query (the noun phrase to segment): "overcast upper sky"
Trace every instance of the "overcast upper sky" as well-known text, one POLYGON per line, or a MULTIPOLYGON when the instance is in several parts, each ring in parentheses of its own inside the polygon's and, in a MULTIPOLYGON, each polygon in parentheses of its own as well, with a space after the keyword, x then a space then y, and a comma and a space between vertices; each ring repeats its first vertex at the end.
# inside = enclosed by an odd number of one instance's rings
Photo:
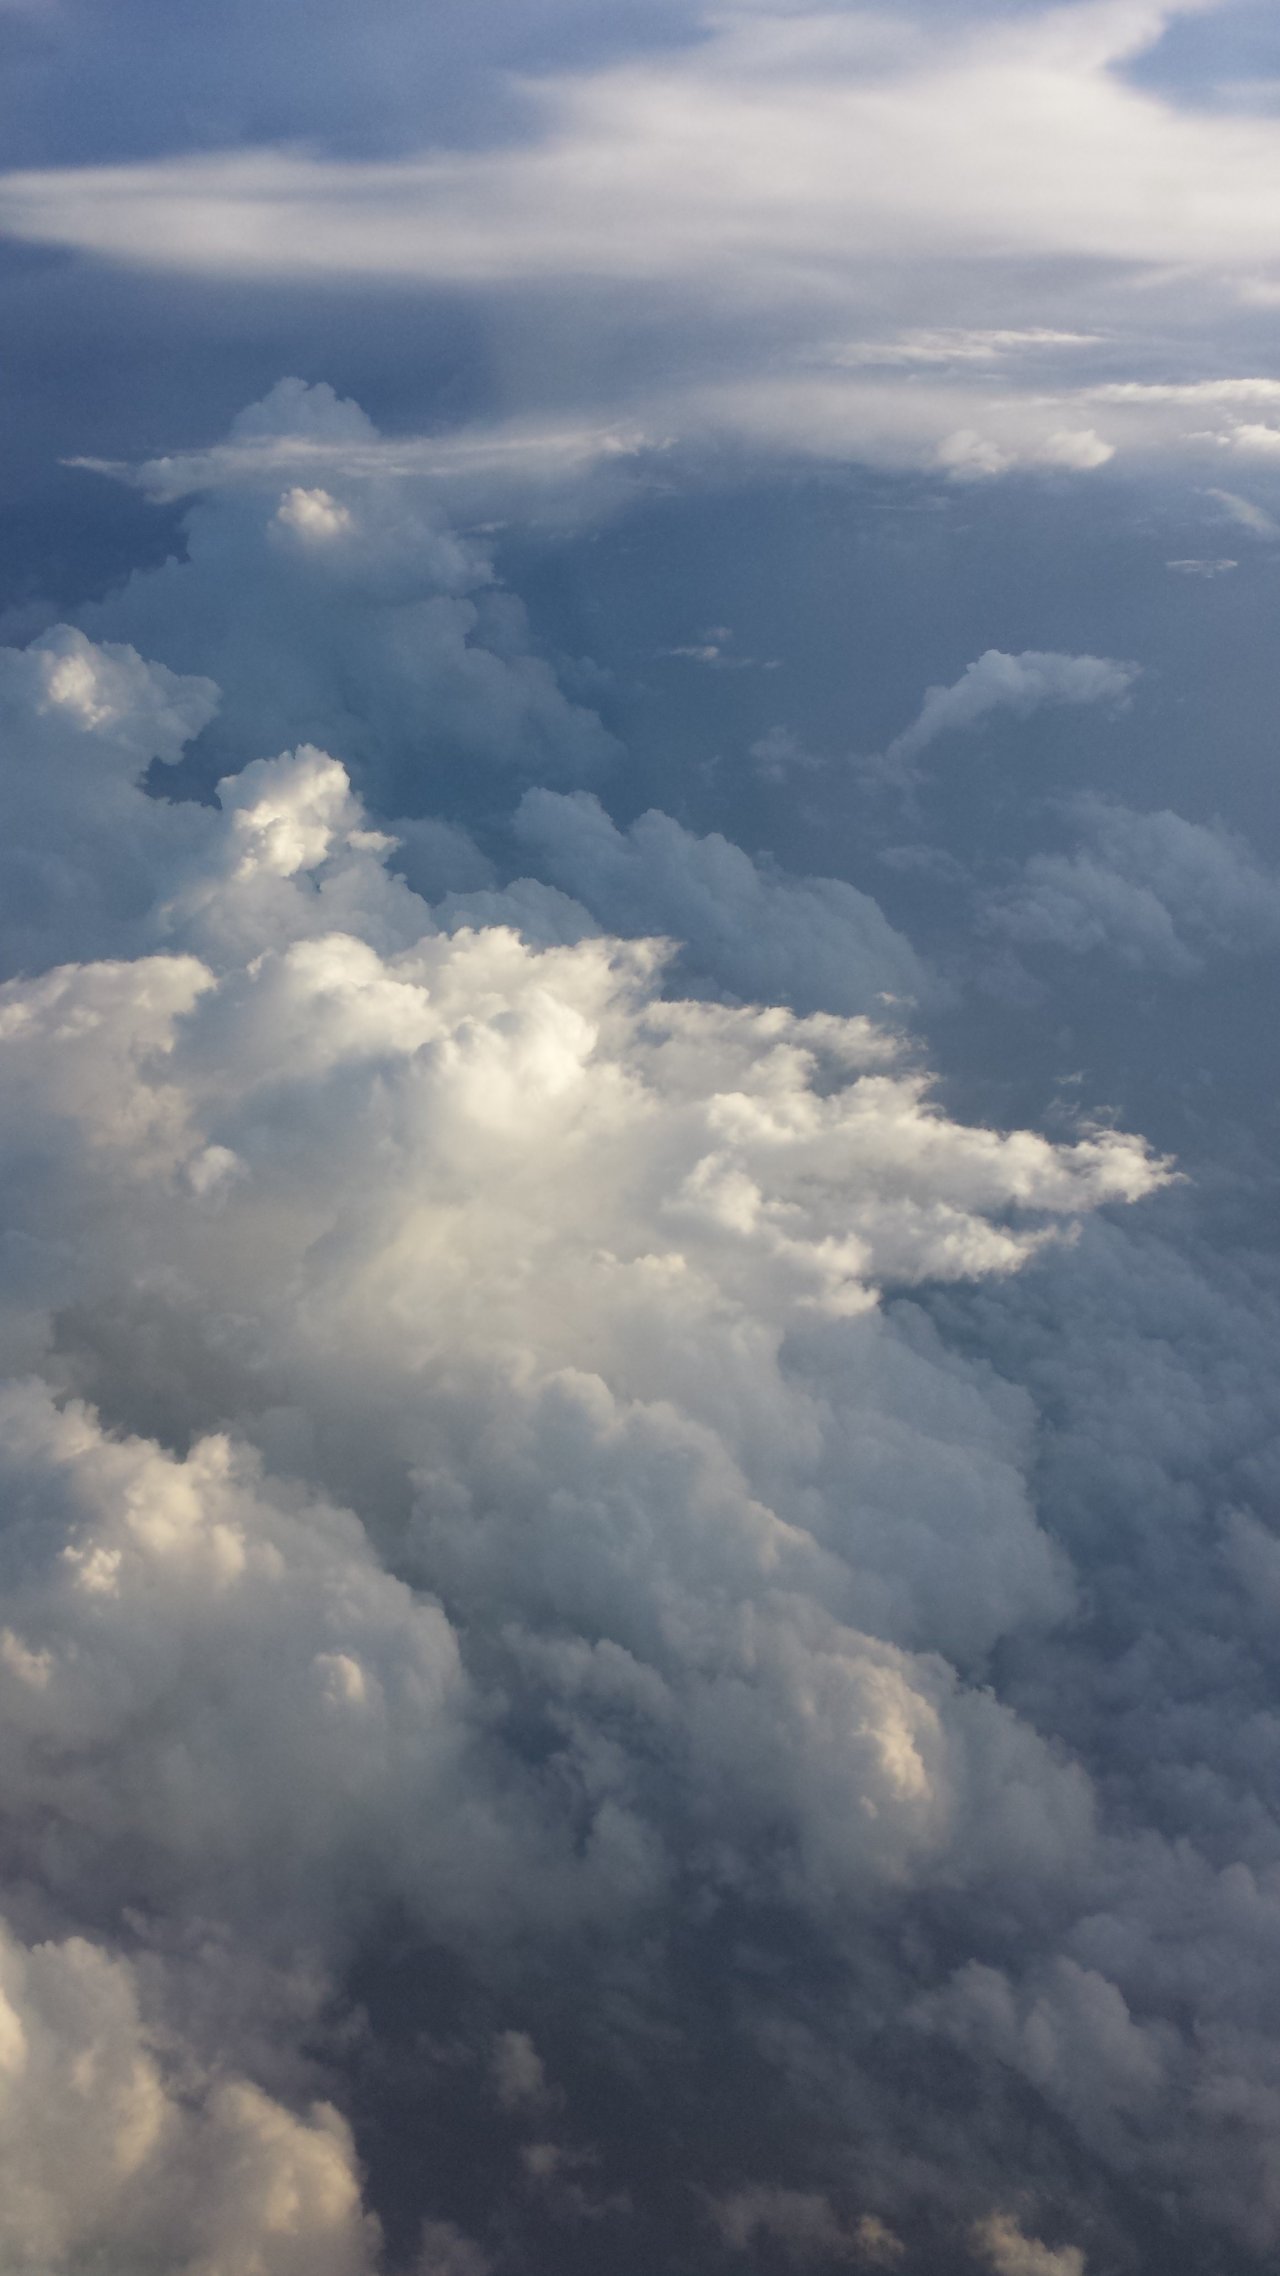
POLYGON ((0 0, 0 1249, 0 2276, 1264 2276, 1280 2248, 1280 1443, 1275 996, 1280 974, 1280 31, 1270 6, 1201 0, 809 7, 780 0, 472 0, 472 5, 0 0))

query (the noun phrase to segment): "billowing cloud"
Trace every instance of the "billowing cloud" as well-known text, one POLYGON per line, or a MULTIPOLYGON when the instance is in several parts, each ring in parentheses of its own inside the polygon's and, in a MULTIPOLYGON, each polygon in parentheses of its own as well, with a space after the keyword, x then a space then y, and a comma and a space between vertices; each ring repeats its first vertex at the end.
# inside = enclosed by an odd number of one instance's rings
POLYGON ((617 829, 592 793, 526 792, 514 820, 518 842, 534 856, 537 875, 579 899, 612 930, 666 935, 681 946, 687 971, 752 1001, 779 998, 802 1010, 872 1011, 894 1000, 913 1001, 929 991, 929 980, 909 943, 891 929, 875 901, 839 879, 790 879, 768 863, 761 866, 720 835, 699 839, 668 816, 651 810, 624 832, 617 829))
MULTIPOLYGON (((949 1119, 896 1039, 862 1018, 663 998, 653 949, 598 936, 538 949, 504 928, 442 932, 400 881, 337 761, 307 747, 223 782, 219 809, 157 806, 149 900, 97 915, 93 958, 11 979, 0 1003, 2 1181, 11 1257, 0 1440, 9 1511, 0 1672, 8 1700, 1 1800, 20 1954, 19 2027, 79 1968, 116 2020, 99 2126, 136 2129, 139 2184, 126 2200, 92 2179, 56 2213, 39 2196, 59 2135, 30 2150, 32 2224, 52 2267, 144 2265, 154 2229, 172 2266, 361 2269, 377 2260, 344 2124, 319 2106, 343 2092, 342 1984, 372 1957, 387 1909, 501 2002, 482 2077, 549 2219, 627 2226, 636 2178, 610 2171, 582 2100, 548 2070, 511 1975, 514 1954, 589 1943, 601 1997, 666 2010, 661 1953, 701 1916, 776 1917, 832 1955, 876 1947, 885 1903, 986 1910, 994 1884, 1054 1968, 1053 1890, 1095 1909, 1107 1876, 1089 1775, 987 1687, 993 1651, 1071 1620, 1074 1581, 1028 1496, 1030 1405, 881 1301, 882 1290, 1013 1275, 1099 1206, 1153 1194, 1166 1174, 1137 1140, 1099 1129, 1062 1144, 949 1119), (184 2099, 146 2049, 160 2031, 184 2099)), ((48 736, 50 685, 75 687, 40 751, 65 790, 110 761, 109 833, 149 804, 127 777, 208 717, 208 689, 62 633, 10 665, 35 737, 48 736)), ((871 2203, 770 2183, 773 2195, 724 2194, 718 2234, 897 2266, 913 2208, 883 2171, 871 2203)), ((624 839, 595 807, 571 805, 602 889, 641 914, 680 860, 703 897, 765 890, 728 857, 656 827, 624 839)), ((950 1972, 891 1965, 883 1992, 904 2030, 977 2047, 950 1972)), ((501 2248, 425 2183, 426 2265, 476 2267, 501 2248)), ((88 2026, 63 2000, 48 2077, 73 2069, 88 2026)), ((855 902, 843 914, 850 966, 888 950, 855 902)), ((525 843, 570 844, 562 806, 533 803, 525 843)), ((842 1994, 840 2029, 862 2065, 861 2028, 842 1994)), ((44 2089, 24 2094, 22 2125, 41 2131, 44 2089)))
POLYGON ((1085 2256, 1077 2246, 1067 2246, 1054 2250, 1023 2234, 1016 2221, 1007 2215, 997 2214, 979 2225, 975 2233, 975 2242, 986 2257, 996 2276, 1084 2276, 1085 2256))
POLYGON ((1221 825, 1194 823, 1168 810, 1145 814, 1096 798, 1077 808, 1083 839, 1073 853, 1038 853, 1029 859, 1017 884, 989 901, 985 917, 990 926, 1016 940, 1080 954, 1100 949, 1132 967, 1190 974, 1215 955, 1259 954, 1280 944, 1280 878, 1265 868, 1245 843, 1221 825))
MULTIPOLYGON (((477 538, 454 534, 414 464, 397 471, 356 407, 295 384, 247 414, 188 521, 189 551, 0 658, 5 905, 0 1003, 0 1705, 0 2150, 22 2178, 0 2211, 0 2249, 46 2276, 474 2276, 609 2265, 1069 2276, 1153 2254, 1173 2221, 1195 2251, 1254 2276, 1278 2241, 1274 1663, 1276 1413, 1269 1292, 1192 1231, 1171 1162, 1107 1116, 1036 1130, 963 1115, 903 1028, 931 976, 872 899, 653 808, 622 824, 579 778, 620 755, 595 714, 570 702, 477 538)), ((1032 855, 985 920, 1009 934, 1165 963, 1272 943, 1272 876, 1224 830, 1097 805, 1071 855, 1032 855)), ((988 653, 926 701, 889 756, 904 770, 938 737, 1054 705, 1124 704, 1134 665, 1044 649, 988 653)), ((1060 34, 1102 36, 1091 8, 1060 34)))
POLYGON ((185 673, 210 674, 223 694, 207 743, 213 773, 299 740, 336 746, 379 790, 383 812, 413 801, 433 776, 510 770, 540 779, 579 779, 603 772, 618 750, 594 713, 566 700, 546 660, 535 653, 518 600, 497 588, 483 543, 455 536, 422 476, 383 463, 375 430, 360 408, 323 387, 287 380, 236 420, 231 441, 241 479, 212 487, 188 512, 186 557, 136 575, 105 601, 83 611, 83 624, 96 636, 127 641, 185 673))
POLYGON ((172 2271, 177 2276, 224 2276, 251 2269, 263 2276, 370 2276, 379 2259, 377 2225, 361 2208, 360 2181, 348 2128, 329 2104, 296 2114, 244 2079, 216 2070, 203 2074, 185 2048, 176 2064, 166 2064, 162 2019, 145 2014, 134 1968, 80 1935, 27 1947, 0 1929, 0 2150, 7 2181, 0 2213, 0 2250, 7 2266, 16 2269, 172 2271))

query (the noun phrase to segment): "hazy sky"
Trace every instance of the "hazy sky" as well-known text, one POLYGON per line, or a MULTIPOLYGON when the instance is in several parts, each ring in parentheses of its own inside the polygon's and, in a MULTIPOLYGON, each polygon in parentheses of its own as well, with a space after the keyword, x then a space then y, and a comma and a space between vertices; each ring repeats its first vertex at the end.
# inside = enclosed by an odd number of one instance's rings
POLYGON ((1263 2276, 1280 2250, 1280 1317, 1275 1000, 1280 971, 1280 30, 1273 7, 1206 0, 805 7, 800 0, 368 0, 0 2, 0 792, 0 2276, 1263 2276))

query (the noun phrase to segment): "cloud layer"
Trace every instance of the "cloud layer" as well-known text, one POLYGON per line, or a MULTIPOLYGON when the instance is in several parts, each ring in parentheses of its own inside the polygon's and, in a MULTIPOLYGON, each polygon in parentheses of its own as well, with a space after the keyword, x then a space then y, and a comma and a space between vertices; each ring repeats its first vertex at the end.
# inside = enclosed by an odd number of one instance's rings
MULTIPOLYGON (((293 382, 245 415, 187 518, 188 550, 1 657, 4 924, 0 925, 1 1813, 0 2150, 23 2179, 0 2211, 0 2255, 25 2276, 469 2276, 610 2266, 1060 2276, 1153 2264, 1259 2270, 1274 2252, 1280 1841, 1275 1828, 1273 1301, 1264 1270, 1207 1239, 1171 1161, 1106 1115, 1028 1129, 960 1113, 906 1028, 958 989, 844 876, 809 876, 629 795, 628 759, 593 708, 567 693, 478 533, 455 532, 417 463, 396 470, 356 407, 293 382)), ((1099 800, 1067 806, 1080 843, 1006 864, 980 905, 984 944, 1108 953, 1172 986, 1274 944, 1274 878, 1225 828, 1099 800)), ((1136 666, 1065 649, 1010 647, 928 692, 889 756, 906 766, 941 738, 1143 699, 1136 666)))
MULTIPOLYGON (((300 127, 263 96, 260 67, 226 100, 223 144, 207 116, 178 148, 91 166, 40 162, 0 179, 0 226, 22 245, 71 249, 93 261, 215 280, 463 293, 525 368, 476 433, 433 434, 426 451, 535 464, 681 439, 936 469, 962 481, 1019 469, 1087 473, 1122 453, 1275 461, 1274 393, 1258 318, 1275 289, 1280 142, 1266 109, 1189 101, 1134 74, 1166 35, 1204 11, 1204 0, 1075 0, 1057 7, 946 10, 674 9, 642 28, 629 10, 585 12, 595 40, 584 47, 582 12, 550 10, 528 39, 541 68, 490 78, 481 132, 441 36, 429 84, 406 11, 397 8, 344 70, 346 137, 308 41, 311 114, 300 127), (359 94, 372 70, 387 149, 369 151, 359 94), (419 146, 401 108, 407 86, 418 87, 419 146), (387 44, 400 51, 403 88, 386 79, 387 44), (620 289, 631 352, 616 353, 620 289)), ((467 65, 483 77, 503 49, 502 24, 483 11, 467 65)))

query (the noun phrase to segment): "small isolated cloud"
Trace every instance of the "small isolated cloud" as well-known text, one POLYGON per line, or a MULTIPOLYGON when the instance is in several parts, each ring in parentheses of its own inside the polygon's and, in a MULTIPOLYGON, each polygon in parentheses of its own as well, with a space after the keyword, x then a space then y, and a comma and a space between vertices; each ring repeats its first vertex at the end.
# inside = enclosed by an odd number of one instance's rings
POLYGON ((1021 354, 1049 349, 1093 347, 1100 344, 1101 335, 1040 327, 972 328, 959 326, 950 328, 918 329, 884 341, 858 341, 827 351, 828 361, 842 361, 854 367, 869 365, 936 365, 1001 362, 1021 354))
POLYGON ((1222 447, 1266 461, 1273 461, 1280 456, 1280 427, 1263 421, 1232 421, 1226 431, 1214 438, 1222 447))
POLYGON ((943 735, 971 730, 988 717, 1002 712, 1025 718, 1044 706, 1123 705, 1140 673, 1137 665, 1094 656, 1035 651, 1011 654, 991 648, 967 667, 958 681, 929 688, 914 722, 888 746, 883 759, 892 770, 907 770, 922 751, 943 735))
POLYGON ((673 646, 661 651, 662 656, 698 664, 715 670, 778 669, 777 662, 735 652, 734 645, 735 636, 731 628, 719 625, 710 628, 697 640, 673 646))
POLYGON ((1211 581, 1234 571, 1240 564, 1233 558, 1201 558, 1191 557, 1169 560, 1165 565, 1170 571, 1194 578, 1211 581))
POLYGON ((943 437, 937 448, 936 463, 952 480, 960 482, 980 480, 1004 474, 1016 466, 1025 466, 1086 472, 1105 465, 1115 454, 1115 446, 1101 437, 1093 427, 1052 428, 1025 442, 997 412, 990 425, 998 430, 999 438, 987 428, 962 427, 943 437))
POLYGON ((1221 507, 1226 518, 1235 525, 1262 539, 1280 538, 1280 525, 1272 514, 1255 501, 1226 489, 1210 488, 1204 493, 1221 507))
POLYGON ((904 2246, 890 2227, 876 2215, 849 2216, 841 2214, 829 2198, 820 2192, 758 2186, 717 2201, 711 2211, 723 2241, 734 2253, 746 2253, 758 2241, 768 2241, 789 2265, 802 2269, 836 2263, 856 2269, 893 2269, 904 2259, 904 2246))
POLYGON ((812 772, 822 767, 823 760, 807 749, 793 730, 777 724, 750 745, 749 755, 753 763, 753 771, 760 780, 776 784, 784 783, 799 772, 812 772))
POLYGON ((1069 2246, 1053 2249, 1024 2233, 1016 2220, 1008 2214, 995 2214, 975 2228, 973 2244, 996 2276, 1084 2276, 1085 2256, 1078 2247, 1069 2246))

